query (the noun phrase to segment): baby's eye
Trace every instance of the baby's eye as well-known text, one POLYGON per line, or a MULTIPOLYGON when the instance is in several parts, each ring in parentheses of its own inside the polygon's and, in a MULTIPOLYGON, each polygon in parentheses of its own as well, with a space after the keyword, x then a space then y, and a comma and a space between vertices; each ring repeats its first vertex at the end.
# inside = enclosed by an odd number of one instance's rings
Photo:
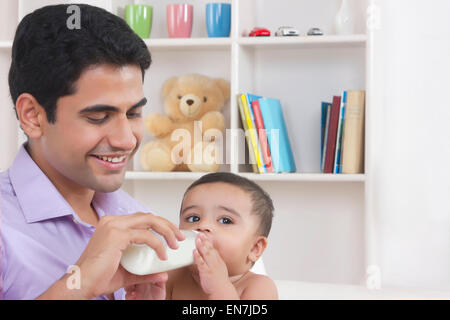
POLYGON ((186 221, 191 222, 191 223, 198 222, 200 219, 200 217, 193 215, 188 217, 187 217, 186 221))
POLYGON ((230 218, 226 217, 222 217, 224 218, 220 218, 218 221, 221 223, 226 224, 232 224, 233 222, 230 218))

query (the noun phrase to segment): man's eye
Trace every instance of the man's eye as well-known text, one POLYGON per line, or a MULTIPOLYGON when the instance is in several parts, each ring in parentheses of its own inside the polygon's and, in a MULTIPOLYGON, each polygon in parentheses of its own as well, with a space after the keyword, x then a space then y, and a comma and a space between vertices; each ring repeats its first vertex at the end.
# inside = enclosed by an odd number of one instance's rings
POLYGON ((197 222, 200 220, 200 217, 193 215, 194 216, 190 216, 186 219, 187 221, 192 223, 197 222))
POLYGON ((106 117, 100 118, 91 118, 89 117, 87 118, 89 121, 97 124, 105 122, 108 118, 108 115, 104 116, 106 117))
POLYGON ((133 118, 140 118, 142 115, 142 113, 131 113, 127 115, 130 117, 133 118))
POLYGON ((220 218, 218 221, 221 223, 226 224, 232 224, 233 222, 230 218, 226 217, 222 217, 224 218, 220 218))

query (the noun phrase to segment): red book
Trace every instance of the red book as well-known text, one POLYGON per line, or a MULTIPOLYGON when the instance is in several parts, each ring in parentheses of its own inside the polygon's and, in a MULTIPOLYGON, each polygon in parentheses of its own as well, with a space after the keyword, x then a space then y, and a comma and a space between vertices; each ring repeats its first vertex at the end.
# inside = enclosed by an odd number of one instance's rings
POLYGON ((339 119, 339 115, 341 100, 341 96, 334 96, 331 108, 331 113, 328 134, 327 147, 326 151, 325 160, 325 168, 324 173, 333 173, 335 156, 336 142, 337 132, 339 119))
POLYGON ((260 142, 264 159, 264 163, 268 174, 274 172, 271 160, 270 150, 269 147, 263 120, 258 100, 252 101, 252 106, 255 120, 255 124, 257 129, 260 142))

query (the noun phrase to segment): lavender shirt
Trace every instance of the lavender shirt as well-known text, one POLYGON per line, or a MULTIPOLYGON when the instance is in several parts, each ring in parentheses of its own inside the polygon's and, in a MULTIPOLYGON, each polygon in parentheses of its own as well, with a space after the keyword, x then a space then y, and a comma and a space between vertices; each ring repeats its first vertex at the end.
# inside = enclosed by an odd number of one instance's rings
MULTIPOLYGON (((70 266, 76 263, 84 250, 95 230, 94 226, 89 225, 81 220, 43 172, 39 168, 22 145, 11 167, 6 171, 0 173, 0 211, 1 225, 0 288, 4 299, 35 299, 47 290, 51 285, 64 276, 70 266)), ((96 192, 92 203, 99 217, 106 215, 122 215, 140 212, 152 212, 120 189, 111 193, 104 193, 96 192)), ((125 290, 121 289, 114 293, 115 299, 124 299, 125 290)), ((96 299, 107 299, 104 295, 96 299)))

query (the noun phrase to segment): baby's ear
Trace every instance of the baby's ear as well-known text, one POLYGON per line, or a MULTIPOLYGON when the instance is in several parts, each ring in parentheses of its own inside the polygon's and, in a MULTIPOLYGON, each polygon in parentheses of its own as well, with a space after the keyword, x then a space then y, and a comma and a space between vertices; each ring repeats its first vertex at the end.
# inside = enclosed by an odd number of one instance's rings
POLYGON ((248 258, 251 262, 255 263, 261 256, 265 250, 267 246, 267 238, 264 236, 258 236, 248 256, 248 258))

